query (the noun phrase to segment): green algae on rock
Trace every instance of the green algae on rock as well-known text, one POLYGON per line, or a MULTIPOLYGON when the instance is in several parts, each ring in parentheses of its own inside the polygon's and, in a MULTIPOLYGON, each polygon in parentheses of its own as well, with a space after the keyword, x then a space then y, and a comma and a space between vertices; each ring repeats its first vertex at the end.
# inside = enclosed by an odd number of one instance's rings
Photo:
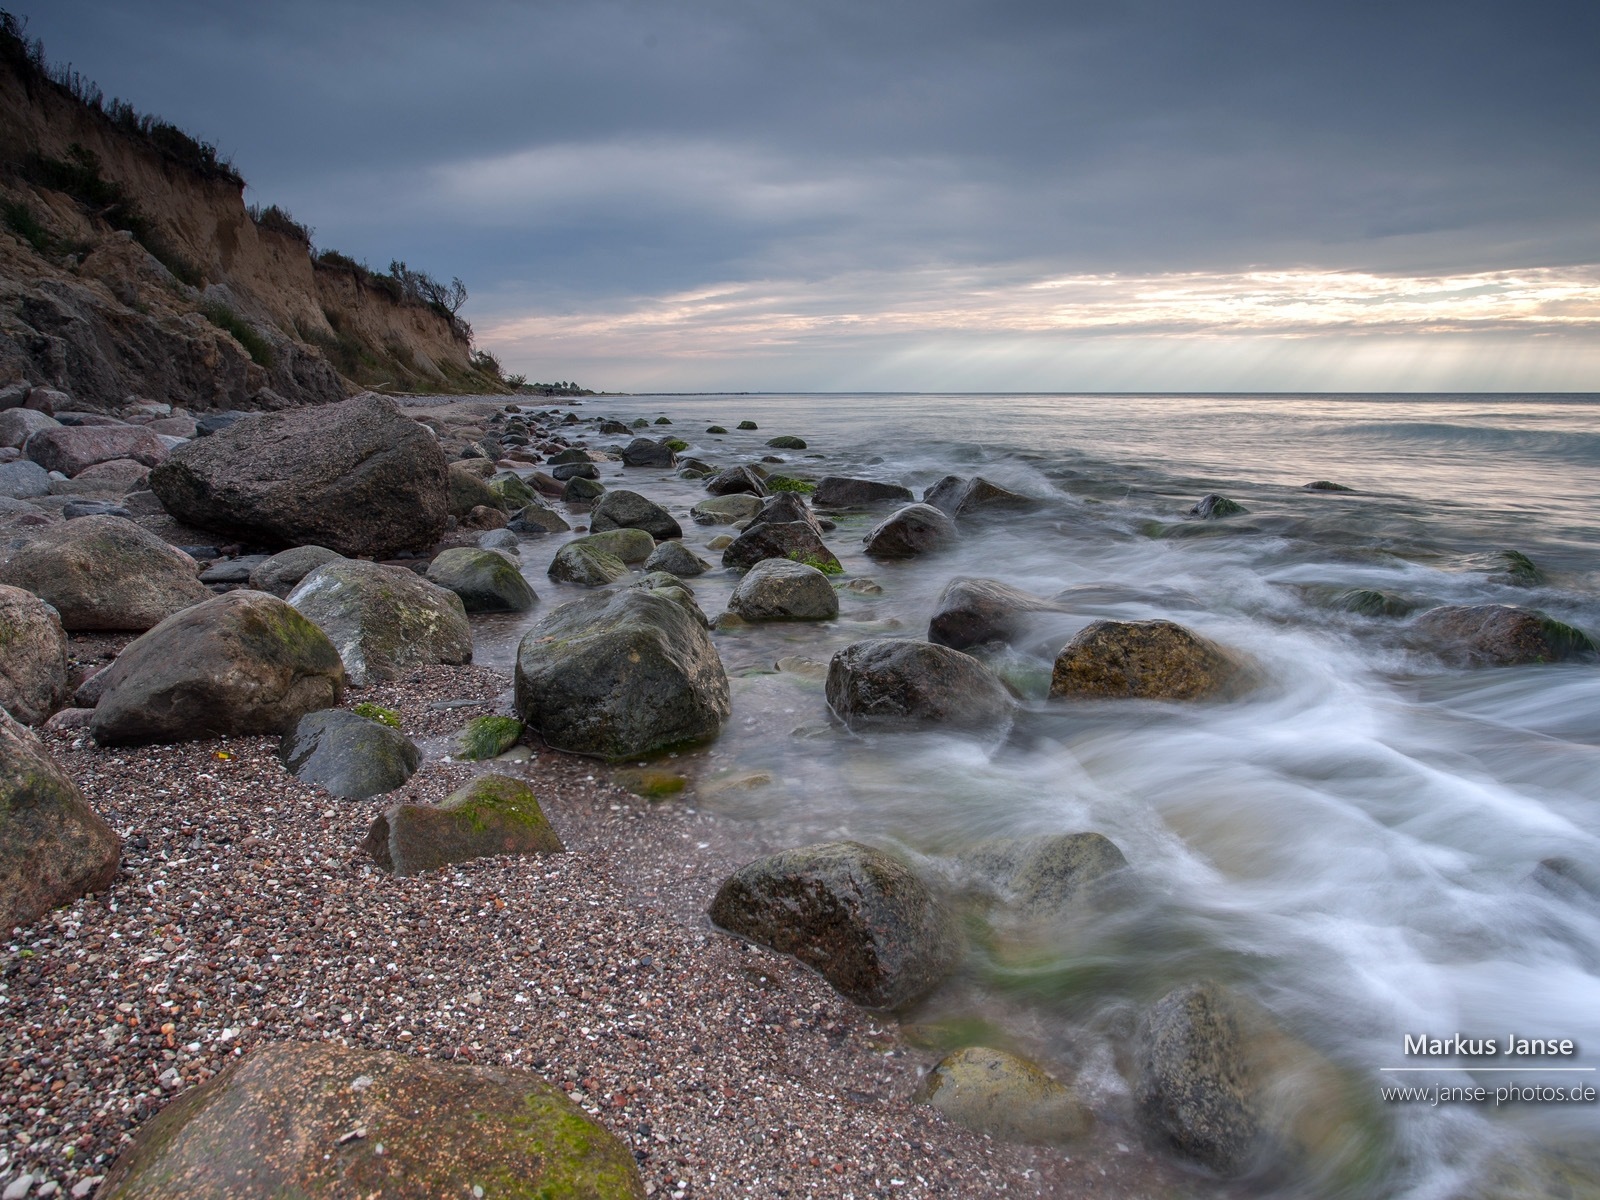
POLYGON ((491 774, 479 776, 435 806, 397 803, 373 821, 364 846, 381 869, 403 876, 477 858, 503 854, 563 853, 565 847, 550 825, 532 790, 522 781, 505 775, 491 774))
POLYGON ((515 745, 523 730, 523 724, 513 716, 485 715, 470 720, 456 736, 454 743, 454 756, 463 761, 481 761, 496 757, 515 745))

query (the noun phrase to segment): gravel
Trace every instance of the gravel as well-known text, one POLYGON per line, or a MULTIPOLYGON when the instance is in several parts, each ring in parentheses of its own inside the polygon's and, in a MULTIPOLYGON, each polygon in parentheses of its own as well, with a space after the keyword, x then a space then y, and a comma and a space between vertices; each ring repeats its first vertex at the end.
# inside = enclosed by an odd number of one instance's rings
MULTIPOLYGON (((529 761, 466 765, 448 761, 449 736, 472 716, 507 711, 507 679, 482 668, 432 667, 397 683, 350 691, 347 704, 367 700, 396 709, 427 761, 402 790, 367 802, 335 799, 288 776, 270 738, 217 739, 174 746, 101 749, 80 732, 43 734, 58 759, 124 839, 124 868, 109 893, 82 899, 9 936, 0 968, 0 1196, 87 1195, 138 1126, 177 1095, 267 1040, 331 1040, 455 1061, 528 1066, 558 1084, 631 1146, 652 1197, 1117 1196, 1196 1195, 1195 1183, 1137 1148, 1128 1130, 1109 1127, 1072 1153, 993 1143, 908 1100, 935 1055, 900 1042, 893 1019, 853 1008, 805 967, 712 930, 703 913, 721 879, 760 852, 749 825, 696 810, 691 796, 653 805, 613 786, 597 763, 537 749, 529 761), (559 856, 487 859, 404 880, 377 871, 359 847, 373 816, 394 799, 438 802, 485 766, 528 777, 569 852, 559 856)), ((76 664, 101 666, 120 639, 97 636, 72 639, 76 664)))

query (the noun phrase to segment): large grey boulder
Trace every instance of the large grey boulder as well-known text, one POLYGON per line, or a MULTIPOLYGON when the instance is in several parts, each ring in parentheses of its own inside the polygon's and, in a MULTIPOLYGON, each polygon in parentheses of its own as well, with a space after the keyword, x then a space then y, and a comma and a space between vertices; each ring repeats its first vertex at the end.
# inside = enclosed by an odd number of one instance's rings
POLYGON ((811 620, 830 620, 838 616, 839 608, 838 598, 826 575, 814 567, 784 559, 768 559, 758 563, 740 580, 728 602, 729 611, 748 621, 811 620))
POLYGON ((96 464, 118 459, 132 459, 147 467, 154 467, 166 460, 169 452, 158 436, 142 426, 126 425, 44 428, 30 435, 22 448, 24 456, 49 471, 57 471, 71 477, 96 464))
POLYGON ((993 513, 1032 507, 1035 502, 1030 498, 1010 491, 980 477, 968 479, 955 476, 947 476, 926 490, 923 502, 941 510, 955 520, 993 513))
POLYGON ((747 569, 766 559, 787 559, 814 567, 826 574, 841 574, 842 567, 837 558, 822 541, 820 525, 800 497, 792 493, 781 493, 768 499, 735 540, 724 551, 722 562, 725 567, 747 569))
POLYGON ((502 1066, 474 1066, 327 1043, 281 1041, 264 1045, 200 1087, 185 1093, 144 1126, 113 1165, 97 1194, 98 1200, 152 1200, 181 1196, 188 1200, 334 1200, 375 1196, 390 1200, 437 1200, 442 1197, 570 1197, 574 1200, 644 1200, 644 1188, 628 1147, 534 1073, 502 1066))
POLYGON ((327 635, 337 649, 350 682, 359 686, 397 678, 412 667, 437 663, 460 665, 472 661, 472 636, 461 598, 404 568, 350 560, 336 560, 314 570, 290 594, 287 601, 327 635))
POLYGON ((322 788, 334 796, 362 799, 389 792, 406 783, 421 762, 419 749, 398 730, 345 709, 329 708, 305 714, 283 738, 278 755, 285 768, 302 781, 322 788))
POLYGON ((101 744, 181 741, 214 736, 281 733, 310 711, 339 703, 345 675, 336 649, 325 634, 281 598, 241 588, 212 598, 173 615, 130 644, 105 672, 90 729, 101 744))
POLYGON ((793 957, 818 971, 833 987, 855 1003, 884 1010, 900 1007, 924 996, 950 972, 962 952, 960 936, 950 913, 904 860, 853 840, 820 844, 774 854, 749 863, 722 883, 709 909, 710 918, 721 928, 793 957))
POLYGON ((684 535, 681 525, 665 508, 634 492, 623 489, 614 489, 607 492, 594 506, 591 512, 590 527, 595 532, 625 528, 642 530, 658 541, 680 538, 684 535))
POLYGON ((151 473, 150 485, 170 513, 185 524, 272 546, 323 545, 344 555, 382 557, 431 547, 443 532, 449 501, 446 461, 437 441, 425 428, 404 415, 391 399, 366 394, 341 403, 251 415, 211 435, 181 447, 151 473))
POLYGON ((285 598, 306 576, 319 567, 343 557, 334 551, 320 546, 299 546, 271 555, 250 570, 248 582, 252 589, 285 598))
POLYGON ((915 503, 903 507, 873 528, 864 539, 866 554, 877 559, 904 559, 940 550, 955 540, 956 534, 954 522, 943 512, 929 504, 915 503))
POLYGON ((436 806, 407 803, 396 804, 373 821, 364 847, 380 868, 401 876, 412 875, 457 862, 501 854, 525 855, 563 852, 564 848, 527 783, 507 775, 480 775, 436 806))
POLYGON ((647 438, 639 437, 630 442, 622 451, 621 458, 625 467, 653 467, 670 468, 676 464, 676 456, 672 450, 662 443, 647 438))
POLYGON ((1473 606, 1444 606, 1425 611, 1409 627, 1415 641, 1449 661, 1465 665, 1517 665, 1560 661, 1596 655, 1597 645, 1588 635, 1537 610, 1503 605, 1481 605, 1473 606))
POLYGON ((1028 614, 1063 610, 1059 604, 992 579, 959 577, 948 583, 939 597, 929 625, 928 641, 961 650, 990 642, 1010 642, 1024 631, 1028 614))
POLYGON ((911 640, 880 638, 857 642, 837 652, 830 663, 826 685, 827 702, 837 717, 853 730, 913 728, 929 724, 982 733, 1000 732, 1010 723, 1016 704, 1000 680, 976 659, 949 648, 911 640))
POLYGON ((0 584, 0 705, 17 721, 36 726, 64 705, 70 693, 67 670, 67 641, 57 610, 29 591, 0 584))
POLYGON ((1197 700, 1224 698, 1237 692, 1248 681, 1248 672, 1240 661, 1215 643, 1174 622, 1162 620, 1130 621, 1096 620, 1079 633, 1056 655, 1049 692, 1052 697, 1172 700, 1197 700))
POLYGON ((674 599, 649 591, 630 589, 577 599, 554 610, 525 635, 519 647, 515 675, 516 707, 524 722, 554 748, 613 760, 632 757, 715 737, 730 714, 729 686, 723 665, 701 621, 674 599))
POLYGON ((36 463, 26 459, 0 464, 0 495, 9 499, 24 500, 51 494, 51 480, 47 471, 36 463))
POLYGON ((627 577, 629 573, 628 566, 617 556, 583 539, 578 539, 561 547, 553 558, 547 570, 549 578, 557 582, 573 583, 585 587, 604 587, 627 577))
POLYGON ((459 595, 467 612, 518 612, 530 610, 537 603, 537 596, 518 568, 503 553, 472 547, 456 547, 441 552, 430 565, 427 574, 428 581, 459 595))
POLYGON ((120 840, 107 823, 90 807, 71 778, 54 762, 34 734, 0 711, 0 931, 8 936, 14 926, 29 924, 50 909, 89 892, 105 889, 115 876, 120 858, 120 840))
POLYGON ((813 506, 821 508, 867 507, 879 504, 914 501, 915 497, 910 489, 902 485, 847 477, 827 476, 818 481, 811 498, 813 506))
POLYGON ((212 595, 198 579, 198 566, 192 558, 126 518, 114 516, 88 516, 41 528, 27 544, 15 550, 0 567, 0 582, 29 590, 56 608, 66 631, 116 630, 145 631, 175 612, 212 595))

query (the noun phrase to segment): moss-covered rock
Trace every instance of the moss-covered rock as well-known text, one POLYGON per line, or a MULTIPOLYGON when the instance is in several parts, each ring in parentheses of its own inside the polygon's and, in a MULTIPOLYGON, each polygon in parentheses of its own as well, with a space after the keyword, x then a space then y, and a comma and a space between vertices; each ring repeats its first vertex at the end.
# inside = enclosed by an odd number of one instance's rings
POLYGON ((817 485, 811 481, 791 476, 779 474, 772 474, 764 481, 770 492, 791 492, 803 495, 811 495, 816 491, 817 485))
POLYGON ((378 866, 397 875, 411 875, 453 863, 502 854, 526 855, 563 852, 565 848, 546 818, 534 794, 525 782, 505 775, 481 775, 434 807, 400 802, 374 820, 364 846, 378 866))
POLYGON ((480 761, 495 758, 515 745, 523 731, 523 724, 514 717, 487 715, 472 719, 456 735, 453 746, 454 757, 464 761, 480 761))
POLYGON ((448 510, 450 515, 459 518, 466 517, 476 506, 499 507, 496 496, 490 489, 481 473, 466 463, 451 463, 447 470, 448 492, 448 510))
POLYGON ((807 443, 801 438, 790 435, 781 435, 767 440, 766 445, 770 448, 796 450, 803 450, 807 448, 807 443))
POLYGON ((538 494, 521 476, 512 471, 502 471, 491 477, 487 482, 487 488, 493 496, 497 506, 508 512, 515 512, 529 504, 537 502, 538 494))
POLYGON ((430 1200, 481 1195, 488 1200, 643 1200, 644 1188, 628 1148, 533 1073, 509 1068, 438 1063, 412 1056, 318 1043, 282 1042, 263 1046, 204 1085, 183 1095, 146 1125, 109 1171, 98 1195, 104 1200, 152 1200, 180 1196, 193 1200, 322 1200, 379 1195, 387 1200, 430 1200))
POLYGON ((629 568, 621 559, 585 539, 578 539, 560 547, 547 570, 548 577, 557 582, 571 583, 586 587, 603 587, 627 577, 629 568))
POLYGON ((614 556, 626 564, 635 565, 645 563, 656 548, 655 538, 649 533, 640 528, 612 528, 593 532, 570 543, 593 548, 614 556))
POLYGON ((1188 510, 1188 515, 1202 519, 1221 519, 1246 513, 1248 508, 1220 494, 1212 493, 1203 497, 1188 510))
POLYGON ((4 712, 0 712, 0 931, 30 923, 55 906, 108 886, 118 871, 120 840, 108 824, 91 808, 71 778, 53 760, 36 737, 4 712))
POLYGON ((29 591, 0 584, 0 706, 18 720, 29 725, 39 724, 64 705, 69 695, 67 668, 67 641, 57 610, 29 591))
POLYGON ((561 499, 567 503, 591 503, 605 494, 606 488, 595 479, 573 478, 567 480, 561 494, 561 499))
POLYGON ((679 539, 661 542, 643 564, 646 572, 665 572, 680 579, 691 578, 702 574, 710 568, 710 563, 698 557, 679 539))
POLYGON ((706 430, 706 434, 717 435, 724 435, 728 433, 727 429, 719 425, 711 425, 706 430))
POLYGON ((1335 593, 1330 600, 1331 606, 1342 611, 1373 617, 1403 617, 1413 611, 1414 605, 1404 599, 1376 589, 1364 588, 1348 588, 1335 593))
POLYGON ((396 678, 407 669, 433 663, 459 665, 472 661, 472 639, 464 605, 455 593, 435 585, 408 569, 352 560, 339 560, 320 567, 305 578, 288 597, 288 602, 322 630, 337 649, 351 683, 359 685, 396 678))
POLYGON ((762 508, 762 495, 748 492, 736 492, 712 497, 691 507, 690 516, 698 525, 730 525, 753 518, 762 508))
POLYGON ((395 710, 369 702, 362 702, 352 706, 351 711, 359 716, 386 726, 393 729, 399 729, 401 725, 401 714, 395 710))
POLYGON ((1080 1139, 1093 1127, 1093 1113, 1072 1092, 1032 1062, 1002 1050, 979 1046, 962 1048, 946 1056, 923 1080, 914 1099, 932 1106, 957 1123, 1002 1140, 1036 1144, 1064 1144, 1080 1139))
POLYGON ((752 431, 757 430, 758 426, 754 421, 746 419, 739 422, 736 428, 742 431, 752 431))
POLYGON ((686 776, 668 770, 653 768, 633 768, 614 772, 613 780, 631 793, 646 799, 662 799, 683 792, 688 785, 686 776))
POLYGON ((1242 663, 1211 641, 1174 622, 1162 620, 1124 622, 1102 620, 1091 623, 1068 643, 1055 659, 1050 690, 1051 697, 1192 700, 1222 698, 1233 694, 1246 683, 1247 675, 1242 663))
POLYGON ((1594 657, 1600 649, 1589 635, 1538 610, 1504 605, 1482 605, 1474 606, 1444 606, 1428 610, 1415 619, 1410 628, 1414 642, 1453 663, 1474 666, 1488 665, 1509 666, 1594 657))
POLYGON ((430 565, 426 576, 429 581, 456 594, 467 612, 523 612, 534 607, 538 598, 515 564, 499 552, 473 547, 454 547, 441 552, 430 565))

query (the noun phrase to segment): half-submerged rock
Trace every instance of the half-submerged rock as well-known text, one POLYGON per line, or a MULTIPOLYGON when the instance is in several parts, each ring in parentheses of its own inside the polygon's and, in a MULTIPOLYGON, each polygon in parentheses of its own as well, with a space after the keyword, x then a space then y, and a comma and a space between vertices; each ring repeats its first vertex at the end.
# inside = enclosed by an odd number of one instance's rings
POLYGON ((1032 1062, 1002 1050, 973 1045, 951 1053, 925 1076, 914 1098, 941 1111, 948 1118, 968 1128, 1007 1141, 1046 1145, 1072 1142, 1084 1136, 1093 1125, 1092 1113, 1075 1094, 1032 1062))
POLYGON ((28 924, 58 905, 109 886, 117 872, 121 843, 112 828, 90 807, 71 778, 53 761, 38 738, 4 712, 0 712, 0 931, 28 924))
POLYGON ((525 724, 555 748, 612 760, 634 757, 715 737, 730 714, 729 686, 723 665, 702 623, 679 602, 653 591, 629 589, 577 599, 550 612, 523 638, 518 651, 515 678, 516 707, 525 724))
POLYGON ((1061 611, 1063 606, 992 579, 959 577, 948 582, 938 600, 935 613, 929 624, 928 641, 960 650, 990 642, 1010 643, 1023 632, 1028 614, 1061 611))
POLYGON ((830 663, 826 685, 827 702, 837 717, 853 730, 914 728, 929 724, 982 733, 1002 732, 1015 712, 1015 702, 1002 683, 978 660, 949 648, 914 640, 880 638, 857 642, 836 653, 830 663))
POLYGON ((641 529, 657 541, 683 537, 683 531, 680 524, 666 509, 637 493, 624 489, 610 490, 595 504, 591 514, 590 528, 596 533, 616 529, 641 529))
POLYGON ((1445 606, 1428 610, 1417 617, 1410 627, 1414 638, 1446 659, 1464 665, 1517 665, 1555 662, 1595 655, 1600 647, 1586 634, 1537 610, 1503 605, 1445 606))
POLYGON ((747 569, 766 559, 783 558, 808 565, 830 575, 843 572, 837 558, 822 541, 820 525, 800 497, 793 493, 780 493, 768 500, 723 554, 722 562, 725 567, 747 569))
POLYGON ((320 787, 335 796, 362 799, 390 792, 404 784, 416 770, 421 758, 417 747, 395 728, 344 709, 332 708, 306 714, 282 741, 278 755, 285 768, 302 781, 320 787))
POLYGON ((264 1046, 166 1107, 116 1160, 97 1193, 101 1200, 142 1200, 181 1196, 189 1200, 269 1200, 289 1196, 311 1200, 377 1196, 390 1200, 507 1195, 571 1197, 575 1200, 642 1200, 646 1193, 628 1148, 555 1089, 530 1072, 512 1068, 441 1063, 410 1055, 288 1040, 264 1046))
POLYGON ((564 846, 548 822, 532 790, 524 782, 506 775, 481 775, 436 806, 399 803, 374 820, 364 846, 380 868, 403 877, 458 862, 501 854, 525 855, 564 852, 564 846))
POLYGON ((1058 921, 1067 916, 1089 912, 1110 879, 1129 865, 1120 848, 1099 833, 1087 832, 1026 838, 1001 838, 982 841, 960 854, 957 859, 962 871, 981 887, 999 895, 1019 919, 1025 922, 1058 921))
POLYGON ((665 444, 648 438, 639 437, 632 440, 622 451, 621 458, 625 467, 673 467, 677 462, 675 453, 665 444))
POLYGON ((746 494, 761 498, 768 495, 768 490, 761 476, 748 467, 740 466, 725 469, 712 477, 706 482, 706 490, 714 497, 723 497, 733 495, 746 494))
POLYGON ((849 477, 827 476, 819 480, 811 498, 813 506, 822 508, 866 507, 879 504, 914 501, 915 497, 911 490, 902 485, 849 477))
POLYGON ((344 686, 344 669, 336 648, 320 629, 286 602, 265 593, 241 589, 208 599, 174 615, 130 644, 96 682, 101 693, 89 728, 101 744, 181 741, 214 736, 282 733, 308 712, 338 704, 344 686))
POLYGON ((336 404, 251 415, 212 435, 181 447, 151 473, 150 486, 173 516, 189 525, 271 545, 321 544, 344 555, 382 557, 430 548, 443 532, 450 499, 446 461, 437 441, 424 427, 402 414, 392 399, 369 394, 336 404))
POLYGON ((851 1001, 873 1008, 894 1009, 924 996, 951 971, 960 954, 960 937, 950 913, 905 861, 853 840, 815 845, 764 857, 742 868, 721 884, 708 913, 718 926, 806 963, 851 1001))
POLYGON ((578 539, 561 546, 546 571, 552 581, 570 583, 590 588, 603 587, 628 577, 628 565, 615 555, 584 539, 578 539))
POLYGON ((395 678, 412 667, 436 663, 459 665, 472 661, 471 631, 461 599, 454 593, 433 584, 405 568, 341 559, 326 564, 305 577, 289 596, 287 601, 327 635, 339 652, 350 682, 359 686, 395 678))
POLYGON ((904 559, 939 550, 955 540, 956 530, 953 520, 941 510, 926 503, 913 503, 902 508, 874 527, 864 538, 865 552, 871 557, 879 559, 904 559))
POLYGON ((1071 640, 1055 659, 1050 688, 1051 697, 1116 698, 1167 700, 1198 700, 1225 697, 1241 686, 1247 674, 1241 664, 1219 646, 1174 622, 1162 620, 1127 621, 1094 621, 1071 640))
POLYGON ((1221 519, 1249 512, 1246 507, 1220 494, 1212 493, 1204 496, 1188 510, 1188 515, 1203 519, 1221 519))
POLYGON ((956 520, 997 512, 1030 508, 1035 503, 1031 498, 1005 489, 981 477, 967 479, 956 476, 946 476, 924 492, 923 502, 939 509, 956 520))
POLYGON ((838 616, 839 609, 838 597, 826 576, 814 567, 783 559, 768 559, 758 563, 740 580, 728 602, 729 611, 748 621, 830 620, 838 616))

